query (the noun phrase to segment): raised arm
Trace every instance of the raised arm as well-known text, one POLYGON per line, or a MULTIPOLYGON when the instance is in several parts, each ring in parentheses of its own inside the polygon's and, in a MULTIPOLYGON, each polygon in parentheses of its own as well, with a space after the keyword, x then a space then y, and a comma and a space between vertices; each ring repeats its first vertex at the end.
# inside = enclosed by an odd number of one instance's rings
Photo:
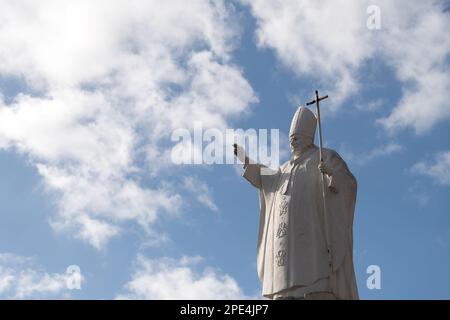
POLYGON ((263 188, 262 187, 261 172, 261 168, 265 166, 252 162, 245 153, 245 150, 240 146, 233 144, 234 152, 235 156, 243 163, 243 170, 244 168, 243 177, 245 178, 254 186, 259 189, 263 188))

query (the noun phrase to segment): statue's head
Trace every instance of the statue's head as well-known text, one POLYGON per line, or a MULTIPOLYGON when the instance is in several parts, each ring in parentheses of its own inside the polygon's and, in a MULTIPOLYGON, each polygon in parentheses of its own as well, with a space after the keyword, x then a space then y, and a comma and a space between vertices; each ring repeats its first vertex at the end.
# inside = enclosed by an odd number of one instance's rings
POLYGON ((303 149, 313 144, 314 140, 316 127, 317 123, 317 119, 313 112, 307 108, 303 107, 299 107, 296 112, 292 120, 292 121, 289 133, 289 139, 291 150, 294 153, 303 149))

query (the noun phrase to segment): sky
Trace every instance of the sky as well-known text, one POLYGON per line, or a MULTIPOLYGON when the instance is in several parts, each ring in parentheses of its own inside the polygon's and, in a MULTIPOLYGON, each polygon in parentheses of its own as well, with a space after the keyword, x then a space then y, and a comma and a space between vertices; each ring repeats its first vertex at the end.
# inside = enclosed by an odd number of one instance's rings
MULTIPOLYGON (((303 1, 244 0, 144 1, 133 0, 59 1, 0 1, 0 299, 261 299, 261 287, 256 270, 256 246, 259 208, 258 193, 242 176, 239 164, 181 164, 173 162, 173 150, 201 152, 193 141, 175 142, 171 135, 180 129, 193 134, 196 123, 221 133, 228 129, 279 129, 280 162, 289 159, 287 135, 295 109, 313 97, 314 89, 330 96, 321 106, 324 146, 339 152, 359 182, 354 224, 354 262, 360 299, 450 299, 450 191, 450 94, 450 1, 381 1, 339 0, 303 1), (371 266, 380 267, 380 287, 370 289, 367 283, 371 266)), ((229 151, 232 145, 222 144, 229 151)))

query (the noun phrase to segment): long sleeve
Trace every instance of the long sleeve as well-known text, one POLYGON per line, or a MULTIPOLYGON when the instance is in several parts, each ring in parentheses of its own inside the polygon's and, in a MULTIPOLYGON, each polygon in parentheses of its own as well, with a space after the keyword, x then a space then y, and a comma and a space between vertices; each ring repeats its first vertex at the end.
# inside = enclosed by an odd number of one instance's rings
POLYGON ((327 176, 327 184, 328 188, 333 189, 338 193, 343 187, 347 189, 357 189, 357 184, 356 180, 352 174, 349 170, 345 162, 337 153, 333 151, 334 152, 330 152, 327 160, 330 164, 334 172, 332 176, 327 176))
POLYGON ((259 189, 263 188, 262 187, 261 173, 261 169, 262 165, 258 164, 245 164, 244 166, 243 177, 249 181, 252 185, 259 189))

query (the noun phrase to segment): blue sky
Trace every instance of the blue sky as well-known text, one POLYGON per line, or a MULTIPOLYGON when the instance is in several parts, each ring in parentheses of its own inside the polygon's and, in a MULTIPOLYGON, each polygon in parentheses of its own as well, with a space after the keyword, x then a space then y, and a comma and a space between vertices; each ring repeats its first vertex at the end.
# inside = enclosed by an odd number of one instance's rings
POLYGON ((282 1, 202 1, 185 6, 182 1, 152 2, 133 1, 58 3, 0 2, 4 24, 0 29, 0 94, 0 210, 0 298, 238 298, 259 297, 260 285, 256 272, 256 242, 259 205, 257 192, 242 178, 234 165, 176 165, 170 162, 170 133, 179 128, 192 129, 194 121, 201 121, 206 128, 280 129, 283 149, 291 119, 297 106, 312 98, 315 88, 331 96, 323 105, 324 146, 338 150, 359 182, 354 225, 354 258, 359 292, 362 299, 450 299, 450 206, 447 200, 450 184, 449 105, 450 73, 450 40, 444 35, 450 24, 447 1, 424 1, 420 4, 383 1, 282 1), (83 276, 81 290, 66 289, 66 267, 78 264, 83 276), (368 290, 366 268, 373 264, 381 267, 381 290, 368 290), (367 28, 367 7, 373 3, 380 8, 380 30, 367 28))

